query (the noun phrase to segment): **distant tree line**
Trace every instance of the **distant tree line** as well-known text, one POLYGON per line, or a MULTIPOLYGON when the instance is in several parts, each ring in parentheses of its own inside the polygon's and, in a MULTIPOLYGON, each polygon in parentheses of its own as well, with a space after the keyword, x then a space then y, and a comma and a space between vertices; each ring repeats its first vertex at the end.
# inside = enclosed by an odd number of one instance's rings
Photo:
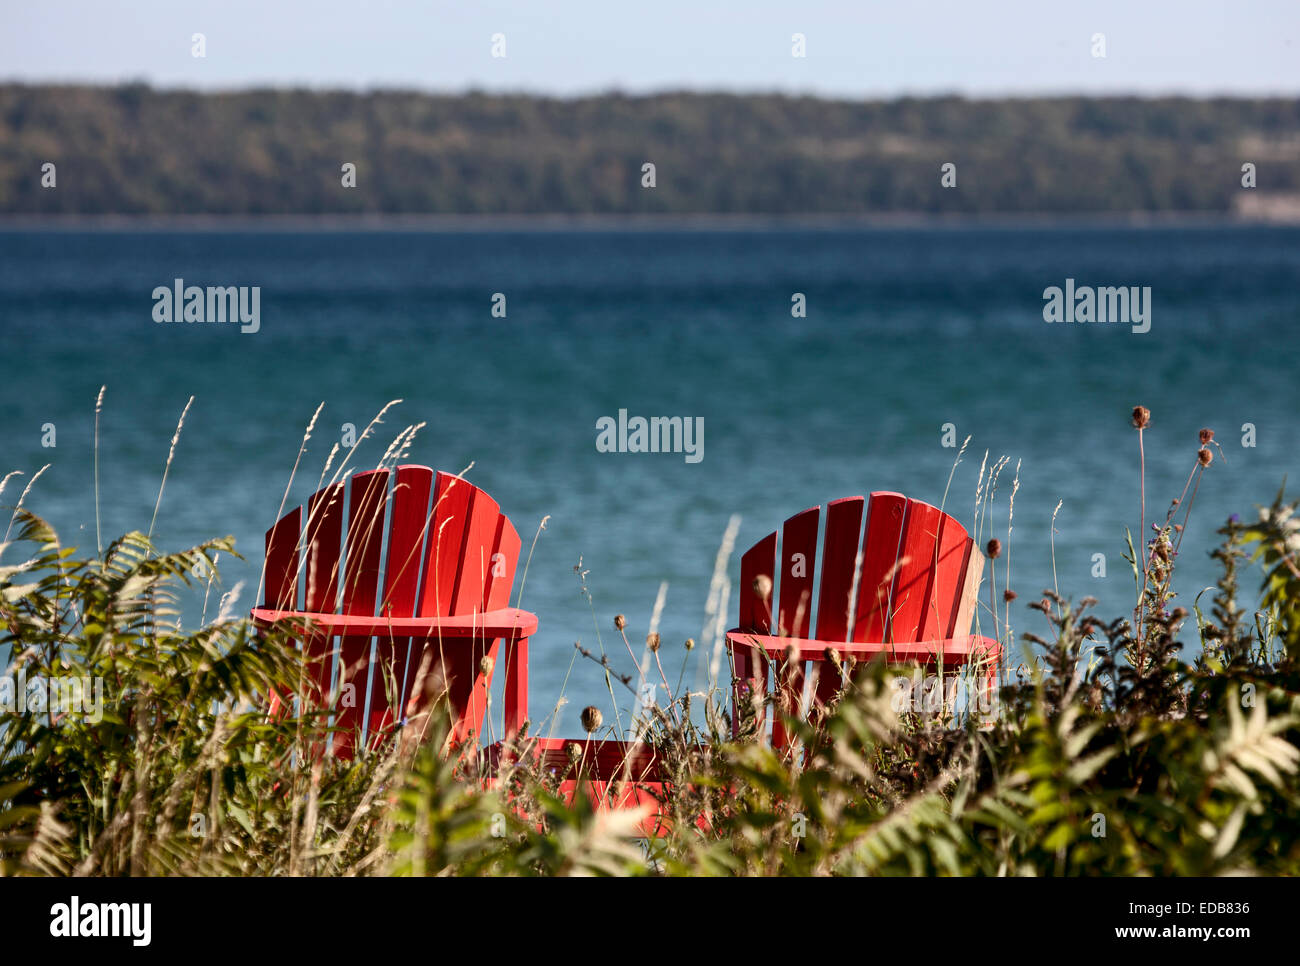
POLYGON ((1300 192, 1300 101, 1295 99, 1055 98, 977 100, 949 97, 853 101, 786 96, 683 93, 631 96, 615 93, 572 99, 475 93, 451 96, 399 91, 356 92, 265 89, 205 94, 132 85, 107 87, 0 85, 0 214, 597 214, 601 213, 752 214, 1227 212, 1243 190, 1243 164, 1254 164, 1259 192, 1300 192), (355 165, 356 188, 345 187, 345 164, 355 165), (954 165, 955 188, 941 183, 947 163, 954 165), (646 187, 646 163, 654 164, 654 188, 646 187))

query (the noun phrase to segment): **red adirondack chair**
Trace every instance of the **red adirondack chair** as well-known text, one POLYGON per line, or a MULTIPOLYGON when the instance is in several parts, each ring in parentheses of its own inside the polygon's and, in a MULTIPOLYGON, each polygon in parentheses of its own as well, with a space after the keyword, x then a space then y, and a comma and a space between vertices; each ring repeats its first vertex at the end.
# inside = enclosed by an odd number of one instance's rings
MULTIPOLYGON (((814 708, 829 701, 841 685, 840 672, 829 659, 827 651, 862 662, 882 654, 891 663, 917 662, 924 667, 955 668, 972 663, 983 674, 988 697, 995 693, 1001 652, 997 640, 970 634, 985 557, 959 522, 932 505, 891 492, 873 492, 868 503, 860 496, 833 501, 827 506, 819 589, 814 582, 820 507, 812 507, 784 521, 779 559, 777 532, 769 534, 742 556, 739 625, 726 635, 739 684, 733 693, 733 729, 739 730, 742 702, 753 700, 755 691, 766 696, 769 665, 773 667, 779 705, 791 716, 798 717, 806 667, 819 662, 814 708), (816 632, 809 634, 816 601, 816 632)), ((791 743, 779 716, 773 716, 773 747, 784 748, 791 743)))
MULTIPOLYGON (((507 606, 521 543, 515 529, 489 494, 458 477, 418 465, 402 465, 394 472, 379 470, 353 475, 346 501, 344 481, 326 487, 279 520, 266 534, 266 604, 251 611, 254 621, 263 626, 286 620, 299 629, 315 675, 307 699, 322 707, 328 701, 336 675, 339 695, 351 684, 356 701, 335 708, 334 755, 352 756, 368 702, 367 733, 375 744, 402 718, 426 655, 433 681, 445 685, 454 720, 449 744, 470 741, 482 735, 488 692, 496 667, 504 673, 504 737, 515 734, 527 718, 527 641, 538 625, 535 614, 507 606)), ((428 707, 423 687, 409 707, 417 713, 428 707)))

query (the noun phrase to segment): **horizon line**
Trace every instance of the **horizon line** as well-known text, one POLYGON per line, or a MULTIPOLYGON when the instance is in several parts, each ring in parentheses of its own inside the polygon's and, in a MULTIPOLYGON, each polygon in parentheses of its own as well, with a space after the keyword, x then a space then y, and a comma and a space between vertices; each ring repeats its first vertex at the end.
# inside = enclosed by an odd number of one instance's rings
POLYGON ((140 87, 163 94, 232 95, 269 92, 303 92, 321 94, 410 94, 444 98, 480 96, 562 101, 575 101, 600 98, 647 99, 682 96, 753 98, 777 98, 851 103, 872 102, 960 100, 973 102, 1051 100, 1182 100, 1187 101, 1300 100, 1300 91, 1275 90, 1202 92, 1176 91, 1140 91, 1129 88, 1090 91, 1066 88, 1031 91, 972 92, 939 88, 916 91, 901 90, 893 93, 867 92, 856 94, 778 88, 661 86, 636 90, 614 85, 579 91, 563 92, 521 88, 487 88, 470 85, 454 89, 385 83, 363 84, 258 81, 229 85, 194 85, 156 81, 147 78, 91 79, 61 78, 32 79, 0 75, 0 87, 120 89, 140 87))

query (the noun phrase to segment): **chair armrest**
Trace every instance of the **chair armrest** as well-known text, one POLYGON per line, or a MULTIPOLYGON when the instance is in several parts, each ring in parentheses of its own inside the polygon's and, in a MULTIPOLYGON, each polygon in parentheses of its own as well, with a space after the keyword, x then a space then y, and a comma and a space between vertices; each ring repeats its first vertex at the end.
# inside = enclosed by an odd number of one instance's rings
POLYGON ((832 642, 765 635, 734 629, 726 633, 727 646, 733 649, 739 646, 758 647, 773 659, 782 658, 792 648, 797 660, 822 661, 831 660, 827 651, 860 659, 868 659, 882 653, 892 662, 917 661, 934 664, 942 654, 943 663, 965 664, 975 660, 999 660, 1002 653, 998 640, 976 635, 968 635, 940 640, 917 642, 832 642))
POLYGON ((399 638, 403 637, 489 640, 501 638, 514 641, 529 638, 536 630, 539 622, 535 614, 516 608, 504 608, 483 613, 453 616, 397 618, 381 616, 329 614, 256 608, 251 613, 252 620, 261 627, 284 623, 333 636, 384 637, 399 638))

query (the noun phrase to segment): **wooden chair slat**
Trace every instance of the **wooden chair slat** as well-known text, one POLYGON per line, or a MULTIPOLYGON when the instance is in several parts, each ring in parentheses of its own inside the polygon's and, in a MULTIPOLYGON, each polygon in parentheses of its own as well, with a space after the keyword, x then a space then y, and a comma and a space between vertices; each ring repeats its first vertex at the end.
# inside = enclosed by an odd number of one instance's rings
MULTIPOLYGON (((501 659, 501 672, 503 676, 503 724, 505 737, 510 737, 519 732, 527 718, 528 694, 528 638, 517 640, 506 640, 503 645, 501 659)), ((508 606, 522 542, 506 515, 501 514, 498 523, 493 564, 488 573, 488 610, 494 610, 508 606)))
MULTIPOLYGON (((374 616, 377 599, 385 517, 385 500, 389 483, 389 473, 385 471, 369 471, 354 475, 350 488, 347 525, 344 540, 342 595, 341 614, 374 616)), ((334 752, 348 758, 360 732, 371 671, 370 661, 372 644, 370 636, 350 635, 339 638, 340 696, 335 724, 339 731, 334 737, 334 752)))
POLYGON ((832 501, 827 507, 820 593, 818 602, 816 638, 839 641, 847 639, 854 576, 860 547, 864 498, 859 496, 832 501))
POLYGON ((972 540, 967 553, 967 565, 961 588, 959 592, 958 605, 951 625, 945 633, 948 638, 964 632, 972 627, 976 614, 979 590, 986 559, 972 540))
MULTIPOLYGON (((777 634, 781 636, 807 637, 813 605, 816 553, 820 507, 812 507, 788 519, 782 529, 777 634)), ((798 716, 804 683, 802 661, 779 662, 775 672, 777 706, 784 715, 798 716)), ((773 746, 781 749, 789 741, 780 715, 774 715, 773 746)))
POLYGON ((740 627, 762 633, 771 633, 771 616, 772 592, 775 586, 775 565, 777 534, 773 532, 758 542, 742 557, 739 593, 740 627), (760 594, 757 589, 760 578, 765 578, 767 582, 767 594, 760 594))
POLYGON ((307 611, 332 612, 338 607, 340 548, 342 532, 344 485, 340 481, 314 493, 308 503, 305 588, 304 606, 307 611))
POLYGON ((300 550, 302 513, 300 507, 296 507, 271 528, 266 535, 266 588, 265 599, 271 606, 281 609, 292 609, 297 606, 300 563, 300 550))
POLYGON ((385 504, 390 474, 386 471, 372 471, 356 474, 352 479, 344 551, 342 614, 375 614, 380 572, 380 560, 384 534, 385 504))
MULTIPOLYGON (((396 469, 390 502, 388 545, 385 558, 384 589, 379 608, 379 614, 397 618, 409 618, 415 615, 420 583, 425 537, 429 524, 429 506, 434 474, 429 467, 405 464, 396 469)), ((376 660, 369 696, 368 732, 372 744, 378 744, 402 716, 408 687, 408 656, 412 638, 388 639, 380 635, 376 640, 376 660)))
POLYGON ((965 582, 972 542, 964 527, 950 515, 941 514, 933 576, 933 588, 927 608, 927 618, 922 638, 951 636, 955 618, 960 609, 961 597, 965 582))
POLYGON ((473 489, 453 595, 451 615, 486 611, 492 561, 501 513, 497 502, 483 490, 473 489))
POLYGON ((894 581, 887 641, 917 641, 937 636, 937 625, 930 602, 930 595, 933 585, 934 563, 942 513, 935 507, 917 500, 910 500, 898 556, 898 573, 894 581))
MULTIPOLYGON (((773 532, 759 541, 742 557, 739 595, 740 627, 765 634, 770 632, 772 623, 772 604, 776 568, 777 533, 773 532)), ((733 699, 736 712, 733 716, 733 734, 739 733, 741 723, 739 709, 755 693, 765 696, 767 676, 766 661, 758 651, 751 652, 743 647, 732 650, 732 656, 737 687, 733 699)), ((765 721, 759 730, 766 728, 765 721)))
POLYGON ((429 503, 434 471, 424 466, 404 465, 398 467, 391 499, 392 504, 385 572, 385 586, 382 612, 397 617, 414 617, 420 581, 425 535, 429 525, 429 503))
MULTIPOLYGON (((335 612, 338 606, 339 572, 344 501, 344 483, 340 481, 327 486, 313 494, 308 503, 306 531, 304 609, 309 612, 335 612)), ((324 703, 332 686, 334 653, 333 638, 313 634, 305 643, 306 655, 316 686, 316 701, 324 703)))
MULTIPOLYGON (((500 516, 499 506, 487 493, 475 487, 471 494, 462 548, 460 553, 452 606, 452 614, 481 614, 486 608, 487 592, 500 516)), ((474 642, 468 653, 444 654, 442 663, 448 684, 448 695, 456 723, 451 740, 456 743, 473 740, 484 720, 491 677, 499 656, 500 638, 489 642, 474 642)))
POLYGON ((777 634, 796 637, 807 637, 814 601, 814 587, 816 552, 820 507, 812 507, 788 519, 783 526, 781 542, 781 564, 777 634))
POLYGON ((436 478, 430 526, 426 539, 425 558, 422 576, 422 586, 417 614, 421 616, 450 616, 455 613, 453 606, 456 581, 462 560, 462 551, 474 487, 463 479, 440 471, 436 478))
POLYGON ((907 499, 899 493, 878 490, 870 495, 863 549, 863 558, 853 633, 849 641, 877 642, 886 640, 889 622, 890 598, 896 575, 900 542, 906 517, 907 499))

